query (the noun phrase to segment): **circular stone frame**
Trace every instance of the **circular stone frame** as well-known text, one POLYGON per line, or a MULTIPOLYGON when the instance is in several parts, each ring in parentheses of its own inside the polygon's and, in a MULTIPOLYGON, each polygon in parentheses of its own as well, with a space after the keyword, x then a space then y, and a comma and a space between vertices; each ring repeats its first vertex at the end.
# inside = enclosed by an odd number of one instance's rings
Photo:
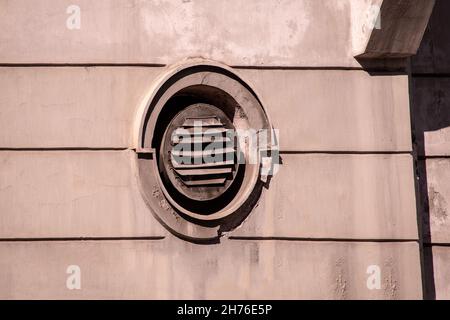
POLYGON ((260 175, 261 162, 260 153, 263 149, 270 150, 271 145, 257 146, 256 156, 251 158, 250 147, 243 138, 240 146, 244 160, 244 173, 238 189, 230 199, 212 206, 211 213, 196 212, 195 207, 186 208, 173 194, 162 179, 159 161, 159 148, 167 125, 180 110, 175 108, 183 108, 182 103, 172 103, 171 101, 181 101, 187 97, 195 102, 208 103, 219 108, 228 115, 237 130, 253 130, 258 133, 265 129, 271 142, 274 138, 270 121, 256 93, 232 69, 217 62, 196 59, 169 67, 155 82, 138 111, 135 129, 135 148, 137 156, 137 170, 140 189, 145 201, 157 219, 172 233, 184 239, 195 242, 217 242, 222 234, 235 228, 246 218, 260 198, 264 182, 260 175))

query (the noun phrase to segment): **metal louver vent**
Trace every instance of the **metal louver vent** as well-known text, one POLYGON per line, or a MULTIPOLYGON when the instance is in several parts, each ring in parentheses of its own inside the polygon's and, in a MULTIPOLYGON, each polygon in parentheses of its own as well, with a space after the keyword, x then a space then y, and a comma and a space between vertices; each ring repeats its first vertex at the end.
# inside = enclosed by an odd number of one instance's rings
POLYGON ((168 160, 166 164, 167 175, 179 192, 191 199, 199 201, 211 200, 223 194, 233 181, 237 171, 236 149, 232 132, 233 126, 231 122, 221 110, 214 106, 206 104, 199 103, 190 106, 179 113, 172 121, 166 133, 166 145, 164 152, 168 160))
POLYGON ((234 169, 234 160, 235 148, 231 144, 231 139, 227 134, 227 130, 218 118, 214 117, 206 118, 187 118, 181 128, 176 129, 172 137, 172 144, 174 147, 171 153, 171 160, 174 170, 183 183, 188 186, 224 185, 226 180, 230 177, 234 169))

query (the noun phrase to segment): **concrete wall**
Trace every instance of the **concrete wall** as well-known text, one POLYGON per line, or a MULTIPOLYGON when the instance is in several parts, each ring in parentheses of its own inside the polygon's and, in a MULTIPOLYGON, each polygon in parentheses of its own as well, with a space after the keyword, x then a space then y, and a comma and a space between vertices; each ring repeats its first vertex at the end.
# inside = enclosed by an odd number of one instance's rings
POLYGON ((249 1, 239 0, 218 2, 204 1, 75 1, 81 7, 81 30, 66 29, 67 8, 73 1, 38 0, 31 9, 28 1, 3 1, 0 6, 0 182, 0 298, 242 298, 421 299, 422 294, 411 133, 408 74, 387 72, 369 73, 353 58, 371 35, 364 27, 365 10, 378 1, 346 0, 249 1), (280 135, 282 166, 254 210, 240 227, 226 235, 218 245, 197 245, 176 238, 154 218, 138 191, 132 144, 132 127, 137 108, 152 83, 168 64, 193 55, 221 61, 233 67, 258 93, 280 135), (66 267, 79 264, 82 271, 82 290, 67 290, 66 267), (382 284, 380 290, 368 290, 366 268, 377 264, 381 270, 382 284))
POLYGON ((450 2, 442 0, 438 0, 419 52, 412 60, 412 93, 412 106, 414 122, 415 150, 417 150, 421 197, 421 212, 425 249, 425 261, 427 272, 427 298, 450 299, 450 294, 448 288, 450 284, 448 265, 450 252, 450 223, 448 217, 450 213, 450 71, 449 59, 450 51, 450 23, 448 19, 450 11, 450 2))

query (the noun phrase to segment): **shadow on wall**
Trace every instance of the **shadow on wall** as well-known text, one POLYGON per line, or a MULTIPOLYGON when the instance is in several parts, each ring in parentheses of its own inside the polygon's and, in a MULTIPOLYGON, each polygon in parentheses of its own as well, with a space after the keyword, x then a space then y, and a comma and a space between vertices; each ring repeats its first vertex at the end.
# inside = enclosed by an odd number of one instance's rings
POLYGON ((419 219, 422 229, 422 237, 424 244, 424 280, 425 286, 424 299, 436 299, 435 282, 433 268, 432 241, 430 223, 430 198, 428 180, 426 165, 426 159, 432 156, 436 157, 450 155, 450 64, 450 21, 450 0, 437 0, 433 13, 417 55, 412 58, 411 101, 411 113, 413 124, 413 145, 418 156, 417 171, 419 178, 419 200, 418 204, 419 212, 419 219))

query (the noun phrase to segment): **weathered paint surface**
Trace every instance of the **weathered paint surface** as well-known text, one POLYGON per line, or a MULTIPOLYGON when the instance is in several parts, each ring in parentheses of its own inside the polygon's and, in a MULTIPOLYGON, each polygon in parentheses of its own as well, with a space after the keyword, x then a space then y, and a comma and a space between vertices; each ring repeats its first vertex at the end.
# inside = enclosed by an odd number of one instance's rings
POLYGON ((427 190, 424 196, 427 196, 427 200, 429 212, 429 221, 430 239, 432 243, 450 243, 450 171, 450 159, 427 159, 426 164, 427 190))
POLYGON ((245 241, 227 240, 219 245, 207 246, 195 245, 173 238, 153 241, 53 242, 21 242, 0 244, 0 255, 9 257, 0 261, 0 298, 50 298, 57 297, 67 299, 98 298, 116 299, 120 298, 161 299, 269 299, 421 299, 421 290, 418 248, 416 243, 354 243, 267 241, 245 241), (69 265, 78 265, 81 269, 81 290, 68 290, 66 286, 67 275, 66 270, 69 265), (381 286, 379 290, 369 290, 366 284, 369 275, 365 272, 370 265, 379 265, 381 270, 381 286))
MULTIPOLYGON (((417 239, 417 229, 411 156, 402 155, 283 155, 280 171, 264 194, 258 206, 243 225, 230 234, 244 236, 274 236, 281 237, 359 239, 417 239)), ((58 151, 32 152, 19 151, 15 152, 0 152, 0 228, 0 238, 95 237, 137 237, 166 235, 167 231, 156 221, 142 199, 137 186, 136 171, 133 165, 135 156, 133 151, 58 151)))
POLYGON ((394 239, 417 239, 417 228, 413 178, 411 174, 413 169, 411 156, 407 155, 286 155, 281 155, 283 164, 277 176, 275 176, 259 205, 238 230, 234 231, 231 235, 252 236, 277 236, 315 238, 394 239))
MULTIPOLYGON (((377 0, 220 1, 193 0, 149 1, 79 0, 81 27, 78 31, 66 28, 68 0, 15 1, 0 1, 0 64, 0 88, 0 239, 0 298, 149 298, 406 299, 421 299, 422 295, 415 199, 407 74, 366 73, 354 56, 365 49, 373 30, 368 23, 367 9, 382 2, 377 0), (273 178, 257 206, 242 226, 226 235, 218 245, 198 245, 181 240, 171 234, 155 219, 142 198, 137 183, 132 131, 137 109, 152 83, 166 65, 197 56, 215 60, 234 67, 259 95, 280 135, 283 162, 279 175, 273 178), (82 273, 82 290, 67 290, 68 265, 80 265, 82 273), (380 290, 368 290, 367 269, 371 264, 381 267, 382 283, 380 290)), ((433 179, 436 192, 446 199, 446 182, 433 179)))
POLYGON ((450 274, 449 270, 450 258, 450 248, 446 246, 435 246, 437 245, 431 247, 432 253, 433 262, 431 266, 433 285, 435 293, 435 298, 439 300, 450 300, 450 274))
POLYGON ((66 28, 66 21, 69 16, 65 11, 73 2, 67 0, 61 1, 41 0, 29 8, 27 0, 2 1, 0 7, 0 61, 11 63, 145 63, 168 64, 186 57, 200 56, 233 65, 258 66, 341 66, 354 67, 360 64, 353 58, 366 44, 371 33, 371 19, 368 11, 372 5, 380 5, 381 0, 329 0, 249 1, 237 0, 214 2, 203 0, 140 1, 132 0, 121 1, 107 0, 92 1, 80 0, 76 2, 82 13, 80 29, 72 30, 66 28), (246 13, 244 17, 235 13, 246 13))
MULTIPOLYGON (((2 89, 0 126, 2 130, 0 137, 0 148, 59 148, 63 147, 112 148, 127 148, 132 146, 132 126, 138 107, 151 84, 165 68, 125 67, 9 67, 0 69, 0 85, 2 89)), ((268 111, 275 128, 281 129, 280 143, 282 151, 411 151, 411 146, 407 76, 372 76, 363 71, 311 70, 307 71, 283 70, 256 70, 238 69, 244 80, 249 82, 260 96, 263 104, 268 111)))

